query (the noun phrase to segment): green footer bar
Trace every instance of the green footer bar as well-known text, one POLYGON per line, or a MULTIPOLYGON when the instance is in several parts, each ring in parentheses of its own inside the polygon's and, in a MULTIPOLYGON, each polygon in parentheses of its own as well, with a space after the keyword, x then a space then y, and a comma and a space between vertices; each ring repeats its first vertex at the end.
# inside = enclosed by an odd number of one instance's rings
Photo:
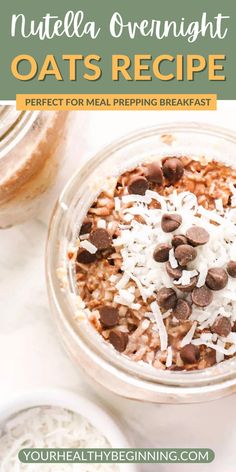
POLYGON ((215 456, 214 451, 210 449, 175 449, 177 448, 157 449, 153 448, 145 449, 130 448, 124 449, 110 449, 106 448, 100 449, 96 448, 76 449, 66 449, 62 448, 58 449, 35 449, 21 449, 18 456, 21 463, 209 463, 213 461, 215 456))

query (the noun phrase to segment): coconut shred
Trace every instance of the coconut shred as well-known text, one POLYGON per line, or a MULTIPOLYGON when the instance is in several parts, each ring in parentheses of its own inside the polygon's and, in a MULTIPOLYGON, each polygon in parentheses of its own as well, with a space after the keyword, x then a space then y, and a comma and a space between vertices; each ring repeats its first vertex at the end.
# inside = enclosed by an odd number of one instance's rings
POLYGON ((45 406, 33 408, 22 412, 11 418, 0 428, 0 464, 1 472, 39 472, 82 472, 119 472, 119 467, 114 464, 26 464, 20 463, 18 456, 20 450, 26 448, 105 448, 111 447, 109 442, 102 433, 92 426, 86 418, 77 414, 62 408, 45 406))
POLYGON ((170 156, 157 161, 145 162, 119 176, 110 188, 101 192, 90 208, 78 234, 77 249, 68 253, 69 264, 74 268, 81 309, 81 317, 86 316, 108 345, 122 355, 136 362, 146 363, 158 369, 179 370, 193 370, 207 368, 236 355, 236 171, 220 162, 210 161, 203 157, 195 158, 170 156))

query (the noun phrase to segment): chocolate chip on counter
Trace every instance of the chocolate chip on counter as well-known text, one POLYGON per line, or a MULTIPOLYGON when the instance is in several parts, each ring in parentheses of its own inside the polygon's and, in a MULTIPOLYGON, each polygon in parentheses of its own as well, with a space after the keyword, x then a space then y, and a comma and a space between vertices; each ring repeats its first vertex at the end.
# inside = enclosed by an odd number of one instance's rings
POLYGON ((204 307, 209 306, 213 299, 213 294, 211 290, 205 285, 199 288, 195 287, 191 295, 192 296, 192 300, 194 304, 200 307, 204 307))
POLYGON ((193 261, 197 256, 197 252, 195 248, 187 244, 182 244, 184 245, 179 245, 175 250, 175 257, 180 265, 182 266, 186 266, 189 262, 193 261))
POLYGON ((87 264, 94 262, 96 259, 97 258, 96 253, 93 254, 88 251, 85 249, 82 248, 78 251, 77 256, 77 261, 78 263, 87 264))
POLYGON ((204 245, 205 244, 209 241, 209 234, 204 228, 197 226, 192 226, 187 230, 186 235, 189 242, 192 246, 204 245))
POLYGON ((221 316, 217 319, 216 320, 212 328, 212 331, 220 336, 226 337, 230 334, 231 330, 231 323, 229 319, 229 318, 221 316))
POLYGON ((99 310, 100 316, 100 322, 101 322, 103 326, 108 327, 108 328, 113 327, 117 324, 119 317, 119 313, 118 309, 111 306, 104 306, 99 310))
POLYGON ((228 275, 226 271, 224 269, 220 268, 212 268, 208 270, 208 271, 206 279, 206 285, 212 290, 222 290, 227 285, 228 279, 228 275))
POLYGON ((179 181, 182 177, 184 173, 184 167, 180 159, 174 157, 172 158, 168 158, 164 160, 163 165, 163 173, 166 179, 172 184, 173 184, 179 181))
POLYGON ((183 362, 187 363, 188 364, 193 364, 197 362, 200 358, 200 352, 198 347, 192 344, 186 344, 180 351, 180 356, 183 362))
POLYGON ((128 186, 128 190, 129 194, 134 194, 145 195, 146 191, 148 188, 148 183, 147 179, 143 176, 137 176, 139 177, 134 177, 130 182, 128 186))
POLYGON ((165 213, 167 214, 163 214, 161 221, 161 226, 163 231, 167 233, 175 231, 177 229, 178 229, 182 222, 182 218, 181 215, 175 214, 165 213))
POLYGON ((92 228, 92 221, 91 221, 87 218, 86 217, 81 226, 79 235, 82 235, 90 233, 90 232, 92 228))
POLYGON ((97 249, 102 250, 106 249, 110 247, 112 243, 112 240, 110 235, 106 229, 100 228, 96 228, 98 229, 93 230, 90 234, 89 240, 97 249))
POLYGON ((177 296, 175 291, 171 288, 168 288, 164 287, 158 291, 157 294, 157 302, 160 307, 161 308, 167 311, 167 310, 175 308, 177 301, 177 296))
POLYGON ((110 342, 117 351, 122 352, 125 350, 128 343, 128 334, 120 331, 121 330, 116 329, 111 331, 110 330, 109 339, 110 342))
POLYGON ((169 252, 171 248, 171 245, 167 243, 160 243, 160 244, 156 246, 155 251, 154 249, 153 257, 156 262, 162 262, 160 263, 167 262, 169 259, 169 252))
POLYGON ((182 292, 188 292, 186 293, 192 292, 196 285, 198 280, 198 276, 195 276, 191 278, 189 284, 184 285, 180 284, 175 284, 176 288, 177 288, 182 292))
POLYGON ((168 275, 175 280, 178 280, 182 275, 182 271, 183 269, 179 266, 176 268, 172 268, 172 267, 170 263, 171 262, 167 262, 165 266, 166 270, 168 275))
POLYGON ((232 260, 228 262, 227 267, 227 271, 230 276, 236 278, 236 261, 232 261, 232 260))
POLYGON ((188 240, 187 240, 186 236, 182 235, 174 235, 171 242, 172 242, 172 246, 175 248, 179 246, 180 245, 188 244, 188 240))
POLYGON ((153 162, 151 163, 146 165, 146 170, 145 174, 147 179, 151 182, 153 182, 158 184, 162 184, 163 182, 163 173, 159 163, 157 162, 153 162))
POLYGON ((183 321, 188 319, 191 314, 192 310, 190 303, 186 300, 182 299, 178 299, 177 304, 174 310, 173 311, 173 315, 179 320, 183 321))

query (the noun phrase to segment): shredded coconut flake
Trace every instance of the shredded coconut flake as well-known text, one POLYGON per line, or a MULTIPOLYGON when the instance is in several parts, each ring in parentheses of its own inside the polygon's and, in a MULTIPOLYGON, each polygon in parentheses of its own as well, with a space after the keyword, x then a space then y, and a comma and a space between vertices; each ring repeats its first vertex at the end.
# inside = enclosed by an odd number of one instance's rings
POLYGON ((153 313, 154 314, 156 323, 158 328, 160 339, 160 345, 161 351, 165 351, 167 348, 168 342, 168 338, 166 329, 165 325, 163 321, 162 315, 158 305, 156 302, 152 302, 151 304, 151 308, 153 313))
POLYGON ((82 247, 92 254, 95 254, 97 251, 96 245, 95 247, 90 241, 86 240, 82 241, 81 240, 80 246, 82 247))
POLYGON ((195 331, 196 330, 197 322, 194 322, 192 326, 188 332, 182 340, 181 343, 181 347, 183 347, 188 344, 190 344, 193 338, 195 331))
POLYGON ((203 286, 205 283, 208 270, 208 267, 206 261, 201 261, 199 265, 199 275, 197 283, 197 287, 199 288, 203 286))
POLYGON ((218 198, 220 199, 216 199, 215 202, 215 207, 217 211, 221 214, 225 213, 224 212, 223 204, 222 199, 223 198, 218 198))
POLYGON ((168 367, 171 367, 172 363, 172 359, 173 355, 171 346, 168 346, 167 351, 166 366, 166 367, 170 368, 168 367))
POLYGON ((115 197, 114 199, 115 207, 115 211, 120 211, 121 206, 121 202, 119 197, 115 197))
POLYGON ((100 218, 97 223, 97 227, 100 228, 101 228, 105 229, 106 227, 106 220, 100 218))
MULTIPOLYGON (((87 419, 82 416, 61 408, 45 406, 29 409, 19 413, 1 426, 0 433, 0 457, 1 471, 5 472, 42 470, 46 472, 51 472, 55 471, 55 465, 51 464, 44 464, 37 469, 30 466, 19 463, 18 454, 19 450, 25 448, 43 448, 47 449, 52 448, 108 448, 112 446, 102 433, 89 423, 87 419)), ((86 464, 86 471, 109 472, 119 472, 119 466, 112 464, 93 464, 91 470, 86 464)), ((71 472, 72 468, 71 464, 57 464, 56 469, 57 472, 71 472)), ((85 469, 81 465, 81 472, 85 469)))
POLYGON ((175 257, 174 253, 174 249, 172 248, 169 252, 169 260, 170 264, 173 269, 178 267, 178 263, 175 257))
POLYGON ((126 273, 124 273, 117 284, 116 283, 116 287, 117 289, 121 289, 125 288, 128 283, 130 279, 129 275, 126 273))

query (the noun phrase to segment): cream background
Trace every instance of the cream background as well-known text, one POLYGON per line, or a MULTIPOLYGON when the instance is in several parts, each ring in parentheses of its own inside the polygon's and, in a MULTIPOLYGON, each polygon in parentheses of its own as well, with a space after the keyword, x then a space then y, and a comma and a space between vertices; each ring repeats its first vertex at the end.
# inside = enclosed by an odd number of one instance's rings
MULTIPOLYGON (((153 405, 120 399, 102 390, 98 392, 88 384, 79 371, 66 355, 58 340, 49 311, 44 276, 44 250, 47 231, 48 212, 44 212, 35 220, 21 226, 0 231, 0 402, 13 393, 28 389, 47 387, 61 387, 84 393, 87 397, 97 398, 103 404, 115 411, 132 443, 137 447, 212 447, 217 455, 214 463, 207 465, 166 465, 144 466, 142 471, 171 472, 191 472, 195 471, 234 472, 236 457, 235 447, 236 435, 236 395, 206 404, 192 405, 153 405)), ((88 159, 98 150, 118 136, 139 127, 170 121, 181 120, 206 122, 219 124, 236 130, 236 103, 229 102, 219 102, 218 111, 198 112, 85 112, 75 113, 75 128, 71 135, 71 144, 67 154, 68 160, 67 175, 71 174, 72 168, 80 166, 76 159, 72 159, 75 147, 81 163, 88 159)))

